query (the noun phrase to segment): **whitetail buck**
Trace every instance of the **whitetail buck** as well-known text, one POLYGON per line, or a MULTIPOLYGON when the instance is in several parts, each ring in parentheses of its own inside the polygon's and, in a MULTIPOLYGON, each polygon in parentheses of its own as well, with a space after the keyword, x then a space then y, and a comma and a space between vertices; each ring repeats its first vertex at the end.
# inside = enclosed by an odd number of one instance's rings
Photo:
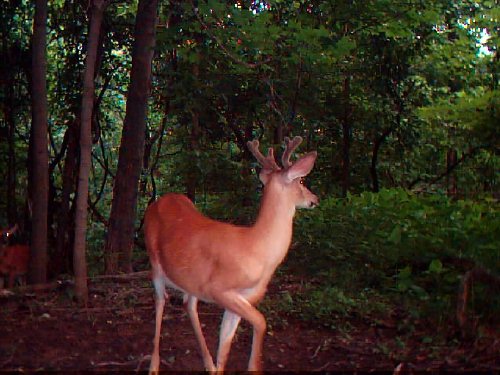
POLYGON ((163 312, 167 295, 166 286, 182 291, 192 325, 201 350, 205 369, 211 371, 223 371, 228 357, 232 340, 242 317, 253 325, 252 349, 248 366, 248 370, 260 370, 263 340, 266 326, 265 318, 254 306, 260 301, 275 270, 285 257, 291 242, 293 221, 296 208, 312 208, 318 204, 318 198, 303 185, 302 178, 309 174, 314 165, 317 154, 314 150, 291 164, 290 155, 302 141, 302 137, 296 137, 291 141, 285 138, 286 148, 282 158, 283 170, 277 165, 271 147, 265 157, 259 150, 259 142, 255 140, 246 144, 262 167, 259 176, 264 186, 260 210, 255 224, 249 227, 237 226, 212 220, 199 213, 193 204, 186 196, 178 194, 166 194, 147 208, 145 215, 145 240, 152 267, 152 278, 155 289, 156 324, 150 373, 158 373, 160 363, 159 346, 163 312), (197 312, 197 300, 216 303, 225 309, 221 325, 216 367, 206 345, 197 312))
POLYGON ((13 236, 18 229, 17 223, 14 227, 1 230, 0 259, 0 275, 2 286, 3 288, 3 279, 5 276, 8 278, 7 287, 13 287, 16 279, 23 276, 27 273, 30 255, 29 246, 16 244, 17 245, 9 245, 9 237, 13 236))

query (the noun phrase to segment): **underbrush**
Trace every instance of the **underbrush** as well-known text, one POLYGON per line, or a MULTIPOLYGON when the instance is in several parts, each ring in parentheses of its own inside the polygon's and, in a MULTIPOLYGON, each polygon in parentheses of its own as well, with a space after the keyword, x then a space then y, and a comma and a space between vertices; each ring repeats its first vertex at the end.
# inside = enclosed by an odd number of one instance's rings
MULTIPOLYGON (((301 212, 296 219, 293 248, 290 252, 286 264, 287 269, 295 273, 299 272, 316 281, 307 285, 298 293, 288 296, 290 310, 307 320, 312 320, 328 326, 334 326, 345 316, 378 317, 396 314, 409 324, 416 320, 424 320, 436 325, 436 329, 447 326, 454 319, 461 282, 465 272, 477 267, 497 278, 500 270, 500 219, 498 203, 490 199, 482 202, 453 201, 443 195, 417 196, 400 189, 392 189, 374 193, 367 193, 342 199, 327 198, 313 211, 301 212)), ((467 302, 474 315, 473 320, 494 325, 499 323, 500 304, 497 287, 483 283, 476 283, 467 302)))

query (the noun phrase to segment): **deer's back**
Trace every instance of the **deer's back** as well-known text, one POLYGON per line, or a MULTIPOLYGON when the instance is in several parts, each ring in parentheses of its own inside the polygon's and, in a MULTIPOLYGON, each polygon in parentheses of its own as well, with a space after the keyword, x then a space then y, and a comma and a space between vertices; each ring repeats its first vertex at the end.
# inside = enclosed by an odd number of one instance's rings
POLYGON ((195 295, 204 300, 211 300, 213 291, 219 287, 228 289, 232 286, 236 289, 253 288, 260 283, 265 266, 259 260, 252 255, 252 240, 249 228, 216 221, 202 215, 187 197, 177 194, 167 194, 148 207, 145 216, 145 228, 146 246, 154 269, 160 269, 170 281, 183 290, 195 295))
POLYGON ((191 237, 195 232, 210 224, 211 220, 205 217, 197 210, 192 202, 185 195, 179 194, 171 193, 163 196, 147 208, 145 215, 145 230, 146 242, 149 252, 156 251, 161 247, 172 245, 183 238, 191 237))

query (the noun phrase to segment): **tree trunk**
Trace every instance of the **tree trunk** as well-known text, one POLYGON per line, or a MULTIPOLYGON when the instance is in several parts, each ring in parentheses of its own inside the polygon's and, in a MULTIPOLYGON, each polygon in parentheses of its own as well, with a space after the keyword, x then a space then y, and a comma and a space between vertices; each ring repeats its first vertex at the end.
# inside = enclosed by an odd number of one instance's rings
POLYGON ((198 177, 197 168, 196 169, 198 155, 199 145, 200 130, 199 121, 199 114, 195 108, 192 113, 192 126, 191 131, 189 135, 190 139, 189 148, 189 156, 190 162, 193 167, 190 171, 187 172, 186 189, 186 194, 194 203, 196 200, 196 190, 198 177))
MULTIPOLYGON (((446 179, 447 187, 447 195, 451 197, 456 197, 458 192, 457 185, 457 180, 455 172, 452 172, 447 175, 446 179)), ((455 148, 450 148, 447 152, 446 160, 447 164, 447 170, 451 169, 451 167, 457 164, 457 152, 455 148)))
POLYGON ((375 139, 372 152, 372 157, 371 161, 370 172, 372 180, 372 192, 379 192, 379 182, 377 170, 378 156, 380 148, 382 144, 386 139, 392 131, 392 127, 384 131, 381 136, 375 139))
POLYGON ((87 305, 88 297, 86 253, 86 238, 88 207, 88 197, 89 177, 91 165, 92 138, 91 133, 91 125, 95 91, 94 78, 95 64, 97 56, 97 51, 99 39, 99 35, 104 12, 105 2, 102 0, 94 0, 93 2, 91 15, 84 75, 83 82, 83 88, 80 133, 80 162, 76 204, 73 264, 75 275, 75 294, 78 302, 83 305, 87 305))
POLYGON ((118 167, 113 192, 113 199, 105 248, 105 272, 109 274, 121 271, 127 272, 131 271, 131 260, 134 242, 134 238, 138 185, 143 162, 147 109, 147 101, 150 93, 151 65, 154 52, 155 36, 155 30, 157 18, 157 0, 148 1, 140 0, 138 6, 135 29, 135 40, 132 55, 132 66, 126 111, 119 155, 118 167))
POLYGON ((32 146, 33 176, 31 180, 33 184, 31 189, 32 213, 32 222, 30 254, 30 263, 28 276, 30 283, 36 284, 45 283, 47 276, 47 222, 49 181, 48 176, 48 143, 47 136, 48 132, 47 113, 46 63, 46 36, 47 14, 47 0, 36 0, 33 33, 33 42, 32 69, 33 73, 32 86, 32 146))
POLYGON ((457 319, 463 339, 470 340, 476 335, 474 333, 477 328, 477 321, 475 322, 468 316, 473 314, 467 314, 468 306, 470 309, 470 300, 473 295, 473 286, 478 284, 480 282, 491 289, 492 293, 497 293, 500 286, 500 278, 486 269, 480 266, 474 266, 471 270, 467 271, 462 278, 458 292, 456 313, 457 319))
POLYGON ((68 137, 66 154, 62 176, 62 186, 59 207, 57 213, 57 228, 54 258, 51 262, 51 270, 56 275, 63 273, 69 273, 73 270, 71 266, 72 260, 72 256, 69 250, 73 248, 74 228, 71 224, 75 222, 71 214, 71 194, 76 191, 76 183, 78 163, 78 147, 80 127, 78 118, 71 123, 66 131, 65 137, 68 137))
POLYGON ((274 144, 278 144, 279 145, 283 143, 284 138, 284 134, 283 123, 282 123, 279 118, 278 120, 274 130, 274 134, 273 138, 274 144))
POLYGON ((348 75, 344 80, 343 100, 344 108, 344 114, 342 120, 342 179, 341 183, 342 189, 342 196, 346 197, 350 187, 350 148, 352 127, 351 124, 350 93, 350 78, 348 75))
POLYGON ((16 165, 15 142, 15 126, 16 128, 14 112, 14 80, 9 78, 7 80, 9 83, 6 89, 6 102, 4 108, 4 115, 7 126, 8 159, 7 164, 7 218, 10 227, 17 223, 18 219, 17 215, 16 196, 16 186, 17 182, 16 175, 16 165))
MULTIPOLYGON (((187 172, 186 187, 186 194, 194 203, 196 200, 196 188, 198 177, 197 169, 195 166, 199 164, 197 160, 198 156, 200 132, 199 113, 197 108, 193 108, 191 111, 191 115, 192 125, 191 130, 189 134, 189 153, 188 158, 190 159, 190 163, 193 167, 187 172)), ((198 63, 193 64, 192 73, 197 81, 199 74, 199 67, 198 63)))

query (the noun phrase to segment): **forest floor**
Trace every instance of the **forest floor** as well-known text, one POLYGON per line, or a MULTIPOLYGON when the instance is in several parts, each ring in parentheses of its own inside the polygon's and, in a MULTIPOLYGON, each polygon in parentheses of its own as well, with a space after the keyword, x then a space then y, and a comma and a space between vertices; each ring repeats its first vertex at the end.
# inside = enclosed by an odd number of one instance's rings
MULTIPOLYGON (((33 293, 20 290, 14 294, 0 293, 0 371, 28 371, 43 370, 65 373, 69 371, 134 372, 148 370, 154 329, 154 311, 153 292, 146 273, 139 273, 136 277, 110 278, 95 278, 89 283, 90 297, 88 308, 78 308, 72 302, 72 288, 62 285, 49 291, 33 293)), ((415 371, 496 372, 500 371, 500 343, 498 330, 489 330, 480 337, 463 342, 454 337, 439 343, 426 341, 425 337, 435 337, 436 327, 417 323, 411 337, 402 342, 397 333, 397 317, 386 316, 379 324, 355 318, 344 328, 325 328, 276 311, 267 311, 268 331, 264 345, 264 368, 271 372, 296 370, 307 371, 369 372, 374 371, 411 373, 415 371)), ((189 320, 179 299, 175 298, 165 311, 161 344, 161 369, 174 371, 189 370, 204 370, 189 320)), ((247 364, 251 342, 251 327, 243 321, 233 343, 227 367, 234 370, 244 370, 247 364)), ((199 312, 205 336, 215 358, 218 332, 222 311, 216 306, 200 303, 199 312)), ((270 283, 269 294, 272 307, 273 297, 299 285, 290 278, 279 278, 270 283)))

